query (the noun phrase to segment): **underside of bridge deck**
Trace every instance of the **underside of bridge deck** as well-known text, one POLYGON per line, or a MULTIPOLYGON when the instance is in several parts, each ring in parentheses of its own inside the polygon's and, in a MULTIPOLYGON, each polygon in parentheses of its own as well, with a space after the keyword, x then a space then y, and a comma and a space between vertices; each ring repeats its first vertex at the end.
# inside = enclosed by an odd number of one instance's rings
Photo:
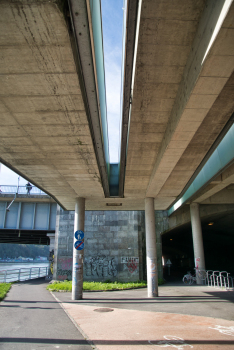
MULTIPOLYGON (((136 58, 135 79, 131 97, 132 101, 131 108, 125 105, 124 116, 129 117, 128 124, 129 135, 126 142, 122 133, 122 142, 128 145, 126 159, 125 182, 123 184, 125 199, 135 198, 140 202, 141 197, 155 197, 155 209, 167 209, 180 193, 194 173, 231 116, 234 109, 234 76, 233 72, 234 62, 233 40, 234 36, 234 6, 223 8, 225 1, 170 1, 160 0, 154 1, 142 0, 138 45, 136 58), (218 29, 218 20, 222 17, 223 21, 218 29), (216 26, 218 36, 212 37, 216 26)), ((125 84, 125 93, 132 87, 125 84)))
POLYGON ((50 238, 46 235, 49 233, 55 233, 55 231, 41 230, 26 230, 12 229, 3 230, 5 229, 0 229, 0 243, 25 244, 46 245, 50 245, 50 238))
MULTIPOLYGON (((167 209, 180 194, 229 120, 234 110, 234 45, 234 5, 232 1, 192 0, 141 0, 128 0, 127 11, 123 91, 122 143, 121 147, 119 197, 110 198, 108 182, 109 178, 108 162, 104 142, 101 106, 101 91, 97 81, 97 61, 89 1, 44 1, 36 0, 12 1, 2 0, 0 6, 0 46, 1 50, 0 71, 0 160, 50 195, 65 209, 74 210, 76 197, 86 197, 86 210, 144 210, 144 197, 153 197, 156 210, 167 209)), ((200 202, 209 198, 208 193, 202 194, 200 202)))
MULTIPOLYGON (((62 1, 33 1, 1 1, 0 8, 0 46, 1 50, 0 73, 0 155, 2 162, 51 195, 66 209, 74 209, 74 199, 78 196, 84 196, 88 198, 104 198, 106 193, 107 174, 102 170, 105 166, 105 162, 96 151, 95 147, 103 148, 93 131, 90 113, 96 113, 96 119, 99 124, 98 107, 95 87, 88 93, 93 95, 93 106, 96 102, 96 111, 92 111, 92 106, 86 101, 87 89, 91 89, 91 85, 85 87, 78 62, 80 57, 76 54, 75 35, 71 28, 70 13, 68 7, 61 8, 62 1)), ((83 28, 80 41, 90 37, 88 30, 88 19, 86 14, 80 18, 83 28)), ((87 52, 87 66, 93 67, 93 60, 92 53, 87 52)))

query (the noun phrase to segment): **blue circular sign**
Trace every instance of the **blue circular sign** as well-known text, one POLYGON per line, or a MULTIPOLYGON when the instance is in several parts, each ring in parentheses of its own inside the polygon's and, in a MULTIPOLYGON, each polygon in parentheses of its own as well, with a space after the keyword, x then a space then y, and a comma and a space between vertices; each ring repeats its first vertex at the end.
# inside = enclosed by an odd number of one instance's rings
POLYGON ((75 242, 74 245, 75 249, 78 250, 83 250, 84 246, 84 242, 81 240, 79 240, 75 242))
POLYGON ((82 240, 84 237, 84 232, 81 230, 79 230, 74 233, 76 234, 74 234, 76 239, 78 240, 82 240))

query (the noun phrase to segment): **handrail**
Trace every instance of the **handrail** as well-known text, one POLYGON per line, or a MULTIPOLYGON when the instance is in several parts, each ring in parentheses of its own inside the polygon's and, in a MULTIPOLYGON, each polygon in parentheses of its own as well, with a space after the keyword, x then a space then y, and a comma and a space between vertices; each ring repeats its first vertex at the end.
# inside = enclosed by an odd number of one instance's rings
MULTIPOLYGON (((26 188, 26 186, 22 186, 6 185, 0 185, 0 194, 28 194, 28 192, 26 188)), ((30 191, 30 195, 47 195, 47 194, 35 186, 32 186, 32 188, 30 191)))
POLYGON ((29 268, 23 268, 7 270, 1 270, 0 273, 0 282, 5 282, 3 283, 18 281, 22 281, 39 278, 40 277, 44 277, 48 275, 49 271, 49 267, 33 267, 29 268))

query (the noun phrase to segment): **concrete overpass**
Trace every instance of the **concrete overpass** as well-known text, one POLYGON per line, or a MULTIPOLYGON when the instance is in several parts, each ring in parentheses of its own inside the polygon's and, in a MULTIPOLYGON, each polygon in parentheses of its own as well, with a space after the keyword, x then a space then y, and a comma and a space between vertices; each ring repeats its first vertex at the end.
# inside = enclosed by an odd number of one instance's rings
MULTIPOLYGON (((121 153, 120 163, 117 167, 109 164, 102 37, 99 1, 25 1, 1 1, 0 35, 1 55, 0 74, 1 161, 51 196, 66 210, 74 210, 78 198, 85 198, 85 209, 90 210, 144 210, 147 199, 147 215, 150 219, 154 210, 170 210, 170 214, 179 207, 178 202, 185 204, 194 200, 198 203, 213 200, 209 197, 233 183, 233 170, 234 148, 230 147, 229 158, 217 169, 209 165, 208 175, 184 201, 181 199, 197 177, 226 134, 232 129, 234 104, 233 95, 233 83, 234 53, 233 49, 234 17, 234 6, 231 0, 208 1, 202 0, 169 1, 161 0, 139 1, 130 0, 126 2, 126 23, 123 76, 121 153)), ((154 224, 151 218, 146 228, 151 232, 154 224)))
POLYGON ((102 46, 97 50, 102 33, 97 18, 92 17, 95 10, 93 2, 66 2, 62 8, 59 1, 37 1, 1 2, 1 35, 0 42, 2 55, 1 66, 1 161, 55 198, 64 209, 73 210, 76 196, 86 197, 86 209, 115 209, 109 202, 120 203, 123 210, 134 209, 144 209, 144 197, 155 197, 155 209, 167 209, 181 193, 221 132, 232 116, 233 110, 233 1, 180 1, 180 7, 175 1, 169 5, 166 1, 127 1, 126 35, 123 100, 122 136, 120 170, 119 199, 110 198, 108 146, 107 142, 105 93, 102 46), (99 30, 94 34, 95 24, 99 30))

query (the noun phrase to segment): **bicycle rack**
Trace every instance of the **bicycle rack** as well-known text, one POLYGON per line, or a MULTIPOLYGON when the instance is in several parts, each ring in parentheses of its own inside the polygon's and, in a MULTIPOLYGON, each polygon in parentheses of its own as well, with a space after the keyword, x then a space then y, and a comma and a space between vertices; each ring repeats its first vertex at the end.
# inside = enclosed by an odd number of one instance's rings
POLYGON ((207 284, 208 286, 212 286, 212 278, 213 270, 207 270, 206 273, 207 284))
MULTIPOLYGON (((213 271, 212 277, 211 278, 213 282, 213 287, 217 287, 215 286, 219 287, 219 273, 221 272, 217 271, 213 271)), ((212 284, 211 285, 212 287, 212 284)))
POLYGON ((221 289, 223 287, 225 287, 226 289, 229 288, 229 279, 228 277, 230 273, 229 273, 225 271, 221 271, 220 274, 219 279, 220 277, 220 285, 221 289))
POLYGON ((229 275, 231 274, 226 271, 222 271, 204 270, 199 270, 195 269, 195 275, 192 275, 189 271, 186 276, 185 274, 183 279, 183 281, 185 277, 187 278, 189 282, 188 284, 192 284, 196 279, 196 277, 195 276, 199 275, 200 280, 206 282, 204 283, 208 285, 208 287, 220 288, 224 288, 229 291, 232 290, 234 291, 234 277, 233 277, 229 275))
POLYGON ((234 277, 228 276, 228 289, 230 290, 234 290, 234 277), (230 280, 231 282, 231 288, 230 285, 230 280))

